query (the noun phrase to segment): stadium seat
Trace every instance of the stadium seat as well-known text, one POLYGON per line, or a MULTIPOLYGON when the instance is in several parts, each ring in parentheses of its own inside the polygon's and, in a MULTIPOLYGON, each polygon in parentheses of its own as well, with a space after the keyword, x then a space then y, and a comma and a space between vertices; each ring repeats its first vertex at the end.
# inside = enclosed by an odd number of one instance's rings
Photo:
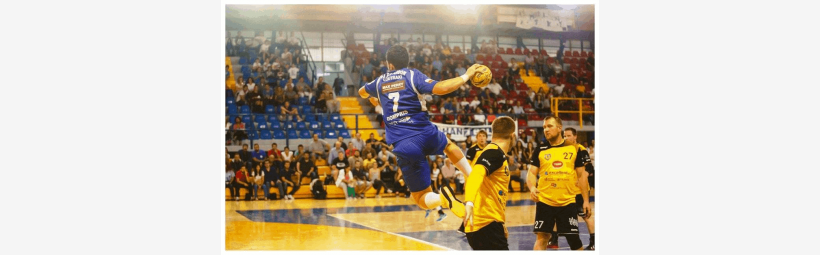
POLYGON ((271 132, 273 132, 273 135, 274 139, 286 139, 285 134, 282 130, 278 129, 275 129, 271 132))
POLYGON ((341 129, 345 128, 345 125, 343 121, 336 121, 333 126, 337 129, 341 129))
POLYGON ((541 55, 546 56, 548 55, 545 49, 541 49, 540 51, 541 55))
POLYGON ((251 121, 251 116, 249 115, 242 115, 241 118, 243 123, 247 124, 245 125, 250 125, 251 121))
POLYGON ((268 114, 274 114, 275 110, 275 107, 272 105, 266 105, 265 112, 268 114))
POLYGON ((580 56, 585 58, 589 56, 588 55, 586 51, 582 51, 580 54, 580 56))
POLYGON ((523 51, 523 54, 527 55, 525 54, 530 54, 531 53, 529 49, 527 48, 526 47, 523 51))
POLYGON ((266 123, 268 122, 257 122, 257 124, 256 128, 259 130, 266 130, 270 129, 268 124, 266 123))
POLYGON ((260 139, 267 140, 273 139, 273 138, 270 131, 268 130, 261 130, 260 133, 260 139))
POLYGON ((301 121, 296 123, 296 128, 299 129, 306 129, 307 127, 305 122, 303 121, 301 121))
POLYGON ((295 125, 292 121, 286 120, 284 124, 283 122, 283 128, 286 130, 295 130, 295 125))
POLYGON ((320 128, 320 127, 319 123, 314 120, 316 119, 309 121, 309 128, 315 130, 321 129, 320 128))
POLYGON ((334 113, 330 115, 330 119, 329 120, 333 121, 337 121, 341 120, 341 116, 337 113, 334 113))
POLYGON ((305 113, 305 121, 311 122, 315 122, 316 118, 314 114, 313 113, 308 111, 308 112, 305 113))
POLYGON ((254 121, 258 123, 266 123, 267 121, 267 116, 266 116, 263 114, 254 114, 253 117, 254 121))
POLYGON ((571 56, 572 54, 572 52, 568 50, 566 51, 565 51, 563 56, 566 57, 571 56))
POLYGON ((240 113, 243 114, 249 114, 250 112, 249 106, 247 105, 242 105, 240 108, 240 113))
POLYGON ((339 135, 346 139, 351 139, 351 137, 349 131, 346 129, 340 129, 338 133, 339 133, 339 135))
POLYGON ((304 139, 311 139, 312 137, 310 131, 306 129, 302 129, 298 131, 299 135, 299 138, 304 139))
POLYGON ((521 49, 522 48, 516 48, 514 52, 514 54, 518 55, 522 55, 523 53, 521 49))
POLYGON ((580 55, 578 51, 573 51, 573 57, 580 57, 580 55))
POLYGON ((492 68, 501 68, 499 62, 492 62, 491 67, 492 68))
POLYGON ((307 105, 308 99, 307 97, 301 97, 299 98, 298 99, 297 104, 300 105, 307 105))
POLYGON ((332 128, 332 126, 331 122, 327 120, 323 120, 322 123, 322 128, 324 129, 328 129, 332 128))
POLYGON ((248 132, 247 130, 248 138, 251 140, 255 140, 259 139, 258 133, 257 131, 253 131, 249 130, 248 132))
POLYGON ((235 104, 234 98, 232 97, 227 97, 226 100, 226 105, 231 105, 235 104))
POLYGON ((497 55, 499 54, 495 55, 494 61, 499 61, 503 62, 504 61, 502 57, 500 56, 502 55, 497 55))
POLYGON ((244 65, 248 64, 247 61, 248 60, 243 57, 240 57, 239 60, 238 64, 240 65, 244 65))
POLYGON ((326 132, 325 139, 337 139, 338 135, 338 133, 334 130, 330 129, 326 132))
POLYGON ((299 137, 297 131, 294 129, 289 129, 286 134, 287 138, 290 139, 298 139, 299 137))
POLYGON ((235 97, 233 91, 229 89, 226 89, 226 98, 233 98, 235 97))
POLYGON ((507 48, 505 53, 508 54, 514 54, 514 52, 512 48, 507 48))
POLYGON ((282 124, 275 116, 271 116, 270 128, 273 129, 282 129, 282 124))

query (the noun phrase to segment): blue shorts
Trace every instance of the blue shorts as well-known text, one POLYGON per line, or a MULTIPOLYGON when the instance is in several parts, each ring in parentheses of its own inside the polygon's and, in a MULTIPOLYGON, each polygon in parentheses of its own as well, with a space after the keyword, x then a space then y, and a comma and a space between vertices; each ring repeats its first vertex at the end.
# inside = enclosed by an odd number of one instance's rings
POLYGON ((429 131, 413 137, 407 138, 395 143, 393 153, 397 156, 398 164, 402 171, 404 181, 406 185, 411 192, 421 191, 431 186, 431 176, 430 166, 427 160, 427 155, 441 155, 449 142, 445 134, 437 129, 432 129, 429 131))

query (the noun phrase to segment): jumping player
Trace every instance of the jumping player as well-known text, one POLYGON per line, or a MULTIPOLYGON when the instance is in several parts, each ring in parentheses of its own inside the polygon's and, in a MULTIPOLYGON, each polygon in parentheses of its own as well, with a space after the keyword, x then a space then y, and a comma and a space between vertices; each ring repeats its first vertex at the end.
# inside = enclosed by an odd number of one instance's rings
MULTIPOLYGON (((432 192, 429 166, 425 155, 436 155, 444 153, 456 166, 465 176, 469 176, 471 169, 470 164, 458 147, 447 139, 445 134, 429 121, 425 101, 421 99, 423 94, 445 95, 456 90, 474 76, 479 65, 472 65, 464 75, 443 81, 434 81, 415 69, 407 68, 410 59, 407 50, 399 45, 393 45, 386 54, 388 71, 359 89, 359 96, 366 98, 382 112, 386 133, 386 142, 394 146, 393 152, 397 157, 399 167, 403 170, 404 180, 416 204, 426 210, 435 208, 452 197, 453 193, 449 186, 442 187, 440 194, 432 192)), ((463 211, 451 210, 457 215, 463 215, 463 211)))

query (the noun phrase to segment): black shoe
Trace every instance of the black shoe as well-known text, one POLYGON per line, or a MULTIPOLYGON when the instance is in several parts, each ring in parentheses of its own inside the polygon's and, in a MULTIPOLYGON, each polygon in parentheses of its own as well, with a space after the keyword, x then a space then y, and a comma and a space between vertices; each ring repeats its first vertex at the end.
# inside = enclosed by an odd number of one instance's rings
POLYGON ((464 224, 462 223, 458 229, 457 232, 462 233, 460 234, 466 235, 464 224))

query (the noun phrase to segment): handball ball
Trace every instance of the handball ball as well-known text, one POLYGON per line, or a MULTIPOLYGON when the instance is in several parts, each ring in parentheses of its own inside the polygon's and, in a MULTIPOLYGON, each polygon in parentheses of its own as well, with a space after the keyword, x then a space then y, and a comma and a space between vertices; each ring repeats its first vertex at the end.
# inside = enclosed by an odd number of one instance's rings
POLYGON ((480 65, 476 70, 476 71, 475 75, 471 78, 471 82, 472 82, 474 86, 481 88, 487 86, 490 82, 492 79, 492 74, 490 70, 487 66, 483 65, 480 65))

